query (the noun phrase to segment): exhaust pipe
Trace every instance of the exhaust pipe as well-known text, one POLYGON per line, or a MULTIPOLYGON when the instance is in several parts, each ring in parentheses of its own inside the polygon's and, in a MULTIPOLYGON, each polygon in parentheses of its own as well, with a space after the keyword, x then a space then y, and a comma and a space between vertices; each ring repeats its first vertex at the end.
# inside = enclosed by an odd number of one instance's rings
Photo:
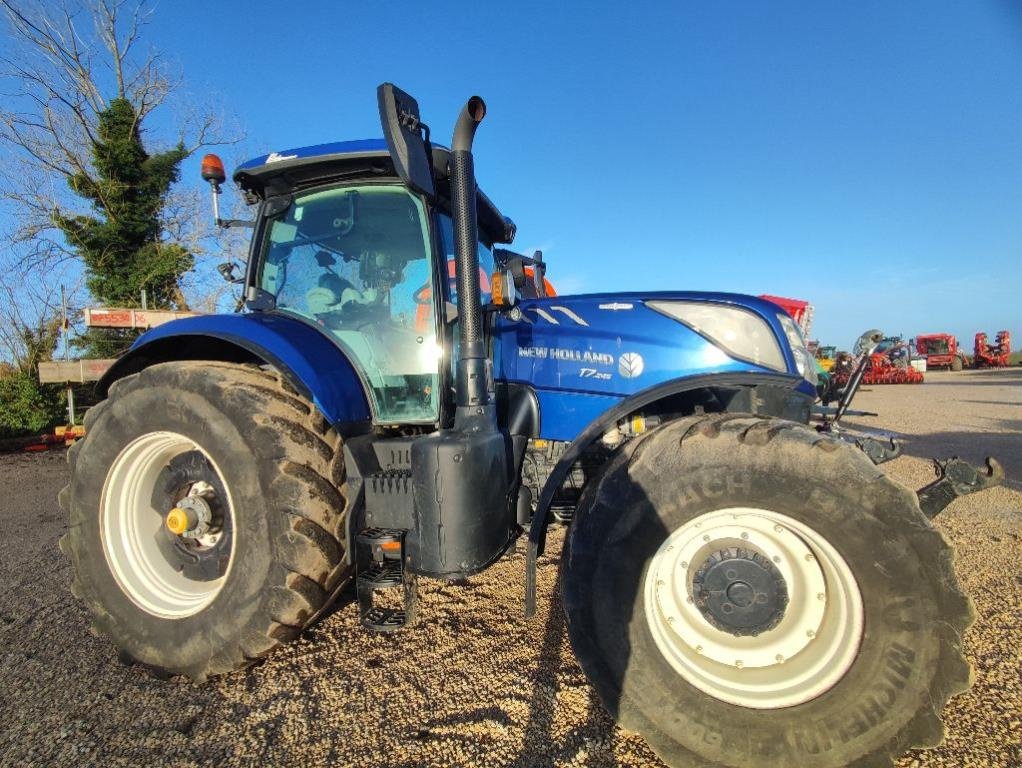
POLYGON ((516 488, 511 437, 498 429, 495 399, 492 395, 492 364, 487 355, 481 305, 477 241, 477 194, 471 148, 476 129, 486 113, 483 100, 473 96, 461 111, 454 133, 450 162, 451 199, 455 239, 460 351, 456 375, 456 407, 453 426, 416 438, 410 445, 415 528, 406 538, 408 571, 422 575, 444 577, 480 571, 507 550, 518 536, 517 509, 511 497, 516 488))
POLYGON ((472 96, 462 109, 454 130, 451 154, 451 173, 452 207, 456 254, 456 279, 459 307, 460 345, 460 358, 458 362, 456 387, 458 411, 472 407, 475 416, 482 415, 481 407, 490 405, 489 382, 491 378, 483 334, 479 276, 477 214, 477 194, 472 147, 475 131, 485 116, 486 108, 484 101, 478 96, 472 96))

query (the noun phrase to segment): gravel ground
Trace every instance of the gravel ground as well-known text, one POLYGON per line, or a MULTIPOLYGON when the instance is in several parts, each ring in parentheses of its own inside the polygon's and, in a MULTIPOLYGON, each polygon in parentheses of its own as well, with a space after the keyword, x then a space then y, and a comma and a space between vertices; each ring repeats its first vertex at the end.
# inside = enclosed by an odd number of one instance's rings
MULTIPOLYGON (((596 700, 567 644, 562 615, 553 599, 561 534, 553 535, 539 577, 541 614, 529 623, 522 618, 522 548, 485 573, 459 585, 427 584, 422 591, 421 625, 398 637, 374 636, 360 630, 349 598, 329 617, 259 667, 198 686, 156 681, 138 669, 121 665, 108 642, 89 634, 87 616, 67 591, 71 572, 55 543, 67 527, 54 498, 67 477, 63 454, 0 456, 0 537, 5 543, 0 572, 0 766, 195 766, 199 765, 344 766, 660 766, 641 738, 617 730, 596 700)), ((1022 766, 1022 482, 1022 370, 928 374, 925 386, 876 387, 862 394, 856 407, 880 412, 880 418, 858 418, 860 426, 893 430, 907 438, 907 455, 886 465, 897 478, 915 488, 930 482, 929 456, 958 454, 977 462, 988 452, 1001 458, 1013 486, 958 500, 939 519, 939 528, 957 545, 959 577, 978 605, 978 621, 966 636, 966 653, 976 669, 976 685, 946 708, 947 740, 940 749, 906 755, 900 766, 1022 766)))

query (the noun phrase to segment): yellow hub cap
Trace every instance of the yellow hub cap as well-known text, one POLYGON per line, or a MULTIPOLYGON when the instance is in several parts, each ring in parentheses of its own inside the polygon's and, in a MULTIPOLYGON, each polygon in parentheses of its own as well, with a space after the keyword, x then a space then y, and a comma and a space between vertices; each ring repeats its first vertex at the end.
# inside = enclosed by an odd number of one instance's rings
POLYGON ((189 511, 179 507, 175 507, 166 515, 165 522, 167 529, 172 533, 176 535, 181 535, 193 527, 193 521, 189 519, 189 511))

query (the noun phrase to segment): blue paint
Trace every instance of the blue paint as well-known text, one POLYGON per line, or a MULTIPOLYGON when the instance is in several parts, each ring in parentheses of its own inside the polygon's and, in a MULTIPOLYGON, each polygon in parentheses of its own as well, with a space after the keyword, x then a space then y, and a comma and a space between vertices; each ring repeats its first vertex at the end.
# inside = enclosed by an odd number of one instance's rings
MULTIPOLYGON (((572 440, 604 410, 626 397, 665 382, 704 374, 746 372, 774 372, 770 369, 731 356, 703 336, 682 323, 644 306, 646 300, 701 301, 750 309, 765 320, 779 339, 788 373, 797 374, 795 362, 777 317, 779 308, 769 302, 754 297, 728 293, 660 292, 562 296, 522 301, 519 306, 523 318, 515 321, 504 315, 498 320, 496 333, 495 376, 499 379, 528 383, 536 389, 542 407, 541 436, 548 439, 572 440), (622 357, 634 363, 622 367, 622 357)), ((814 397, 812 385, 804 381, 797 389, 814 397)))
MULTIPOLYGON (((741 307, 756 313, 770 325, 783 351, 788 373, 797 375, 796 365, 778 320, 778 307, 755 297, 727 293, 661 292, 562 296, 522 301, 518 306, 522 319, 512 320, 507 314, 498 316, 494 337, 496 379, 530 384, 535 389, 541 406, 541 438, 570 441, 622 399, 663 383, 707 374, 775 372, 771 369, 730 356, 705 337, 680 322, 645 306, 647 300, 699 301, 741 307)), ((333 423, 369 420, 371 411, 358 372, 342 351, 314 326, 274 312, 232 315, 213 315, 179 320, 149 331, 136 342, 129 356, 151 343, 175 337, 210 336, 235 343, 289 373, 333 423)), ((811 397, 816 396, 812 385, 804 379, 797 389, 811 397)))
POLYGON ((314 158, 325 160, 339 156, 370 155, 380 155, 389 157, 389 153, 386 143, 383 139, 365 139, 359 140, 327 143, 278 151, 273 152, 267 155, 260 155, 249 160, 237 167, 235 173, 247 171, 280 162, 285 163, 290 160, 309 160, 314 158))
POLYGON ((249 351, 281 370, 297 388, 304 389, 316 406, 331 423, 352 423, 370 420, 370 408, 358 373, 346 356, 326 335, 312 326, 292 318, 272 313, 253 313, 226 315, 210 315, 181 319, 157 327, 142 335, 119 364, 124 363, 151 343, 179 337, 183 345, 193 337, 211 337, 231 342, 249 351))
POLYGON ((570 441, 575 439, 587 425, 595 421, 604 413, 621 401, 621 397, 544 389, 536 389, 541 415, 541 437, 550 440, 570 441))

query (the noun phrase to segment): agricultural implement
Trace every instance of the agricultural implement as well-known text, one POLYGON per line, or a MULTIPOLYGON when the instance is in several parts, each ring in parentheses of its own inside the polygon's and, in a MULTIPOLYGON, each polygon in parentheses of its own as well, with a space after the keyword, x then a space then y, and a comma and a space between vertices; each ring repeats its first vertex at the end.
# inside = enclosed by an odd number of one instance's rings
MULTIPOLYGON (((461 580, 488 567, 526 534, 525 614, 535 613, 537 561, 551 523, 568 525, 560 584, 568 633, 578 661, 613 718, 640 733, 669 765, 792 766, 885 765, 904 750, 941 741, 940 709, 970 682, 960 640, 974 613, 955 577, 950 547, 928 520, 954 498, 999 480, 958 462, 919 496, 876 469, 891 451, 808 423, 816 392, 816 369, 796 322, 773 303, 747 295, 677 291, 548 296, 542 257, 509 250, 516 227, 477 186, 471 147, 486 106, 475 96, 461 109, 450 150, 433 144, 414 98, 386 83, 377 90, 384 140, 343 142, 269 153, 240 166, 232 176, 256 211, 245 274, 223 271, 244 290, 244 312, 179 319, 148 330, 97 384, 104 400, 86 414, 86 437, 69 450, 73 479, 59 497, 72 522, 60 545, 74 564, 72 590, 123 655, 163 674, 201 680, 250 665, 299 635, 353 582, 360 621, 370 631, 397 632, 432 619, 417 604, 418 579, 461 580)), ((202 170, 217 199, 226 176, 220 159, 207 155, 202 170)))
POLYGON ((1006 329, 997 333, 994 345, 987 344, 987 335, 982 332, 976 334, 974 344, 974 367, 978 368, 987 367, 1003 367, 1008 366, 1011 353, 1010 333, 1006 329))
MULTIPOLYGON (((902 358, 892 358, 890 348, 886 351, 868 353, 865 359, 866 365, 861 383, 865 385, 894 384, 918 384, 924 382, 924 374, 917 370, 902 358)), ((833 386, 840 388, 845 387, 856 364, 855 358, 846 355, 838 358, 832 371, 833 386)))
POLYGON ((966 355, 961 349, 955 336, 943 333, 937 334, 925 334, 916 336, 917 353, 927 359, 927 369, 936 368, 948 368, 954 371, 959 371, 968 366, 968 359, 966 355))

